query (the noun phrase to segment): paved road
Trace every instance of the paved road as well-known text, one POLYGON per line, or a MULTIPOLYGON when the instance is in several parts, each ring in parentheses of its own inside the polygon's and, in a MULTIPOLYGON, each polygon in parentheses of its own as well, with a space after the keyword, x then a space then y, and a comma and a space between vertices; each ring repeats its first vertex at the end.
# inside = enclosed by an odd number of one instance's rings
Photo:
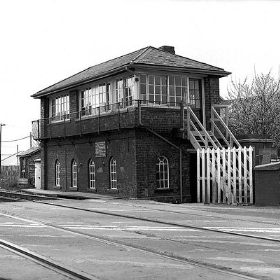
POLYGON ((207 206, 199 204, 183 204, 179 205, 163 204, 147 201, 105 200, 59 200, 46 202, 67 206, 62 208, 55 205, 29 202, 0 203, 0 238, 21 246, 46 257, 89 274, 95 279, 280 279, 280 233, 279 208, 232 207, 224 206, 207 206), (83 211, 77 209, 85 209, 89 211, 83 211))

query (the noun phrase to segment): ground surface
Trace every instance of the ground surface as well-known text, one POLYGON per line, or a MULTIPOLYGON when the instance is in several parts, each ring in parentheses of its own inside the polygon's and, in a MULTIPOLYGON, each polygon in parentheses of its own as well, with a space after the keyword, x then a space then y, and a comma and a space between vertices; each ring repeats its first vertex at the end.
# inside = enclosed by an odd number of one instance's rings
MULTIPOLYGON (((280 279, 280 208, 266 208, 206 205, 200 204, 164 204, 148 201, 108 200, 104 199, 68 200, 50 200, 45 203, 31 202, 0 202, 0 239, 24 248, 66 266, 82 272, 94 279, 162 279, 280 279), (62 205, 67 207, 60 207, 56 205, 62 205)), ((54 272, 0 247, 0 279, 70 279, 62 275, 54 276, 54 272)))

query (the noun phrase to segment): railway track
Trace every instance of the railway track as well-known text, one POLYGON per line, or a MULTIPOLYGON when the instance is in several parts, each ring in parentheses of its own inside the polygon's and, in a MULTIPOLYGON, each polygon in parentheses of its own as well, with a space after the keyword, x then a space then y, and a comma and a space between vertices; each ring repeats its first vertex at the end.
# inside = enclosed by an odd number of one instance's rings
POLYGON ((21 256, 34 262, 42 266, 66 277, 73 280, 99 280, 101 279, 94 276, 93 276, 66 266, 55 261, 40 255, 10 242, 0 239, 0 247, 13 253, 17 255, 21 256))
MULTIPOLYGON (((113 213, 108 211, 104 211, 89 209, 78 207, 66 205, 64 205, 57 203, 42 201, 35 201, 33 202, 40 203, 65 208, 82 211, 95 213, 104 215, 133 219, 148 222, 157 223, 162 225, 175 226, 183 228, 196 230, 205 231, 223 234, 243 237, 260 240, 278 243, 279 245, 280 241, 279 239, 278 239, 249 234, 226 231, 221 229, 214 229, 212 228, 195 226, 183 224, 176 222, 170 222, 164 221, 157 219, 152 219, 148 218, 138 217, 134 215, 121 214, 117 213, 113 213)), ((203 216, 204 215, 190 214, 187 215, 203 216)), ((155 211, 162 211, 166 212, 164 210, 160 209, 155 211)), ((183 213, 177 212, 175 213, 179 214, 183 213)), ((253 221, 251 222, 256 222, 257 224, 257 221, 253 221)), ((243 221, 245 220, 240 219, 243 221)))

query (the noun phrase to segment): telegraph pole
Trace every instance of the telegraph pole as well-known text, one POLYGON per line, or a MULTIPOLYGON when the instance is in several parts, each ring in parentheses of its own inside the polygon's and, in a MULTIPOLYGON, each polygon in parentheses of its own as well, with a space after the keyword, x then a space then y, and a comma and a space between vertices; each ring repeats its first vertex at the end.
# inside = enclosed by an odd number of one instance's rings
POLYGON ((2 142, 1 138, 2 130, 2 126, 5 126, 5 124, 0 123, 0 176, 1 174, 1 168, 2 170, 1 163, 1 146, 2 142))

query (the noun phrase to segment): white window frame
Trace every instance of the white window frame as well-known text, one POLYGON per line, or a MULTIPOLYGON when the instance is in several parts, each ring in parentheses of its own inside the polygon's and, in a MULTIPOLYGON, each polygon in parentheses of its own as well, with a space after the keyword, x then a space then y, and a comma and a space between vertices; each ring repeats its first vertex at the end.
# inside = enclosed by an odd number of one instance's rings
POLYGON ((55 165, 55 185, 56 187, 60 187, 61 180, 60 179, 60 164, 59 160, 56 160, 55 165))
POLYGON ((76 159, 72 160, 71 165, 71 188, 77 188, 78 178, 78 168, 76 160, 74 160, 76 159))
POLYGON ((113 189, 117 189, 117 165, 116 160, 113 156, 110 160, 110 188, 113 189))
POLYGON ((51 122, 55 122, 59 121, 66 120, 70 119, 70 100, 69 95, 64 95, 51 99, 50 100, 50 118, 51 122))
POLYGON ((165 156, 161 156, 157 158, 156 169, 157 177, 156 182, 157 180, 157 189, 169 189, 169 164, 168 160, 165 156))
POLYGON ((94 189, 96 188, 95 183, 95 164, 93 160, 91 159, 90 159, 88 167, 89 175, 89 187, 90 189, 94 189))

